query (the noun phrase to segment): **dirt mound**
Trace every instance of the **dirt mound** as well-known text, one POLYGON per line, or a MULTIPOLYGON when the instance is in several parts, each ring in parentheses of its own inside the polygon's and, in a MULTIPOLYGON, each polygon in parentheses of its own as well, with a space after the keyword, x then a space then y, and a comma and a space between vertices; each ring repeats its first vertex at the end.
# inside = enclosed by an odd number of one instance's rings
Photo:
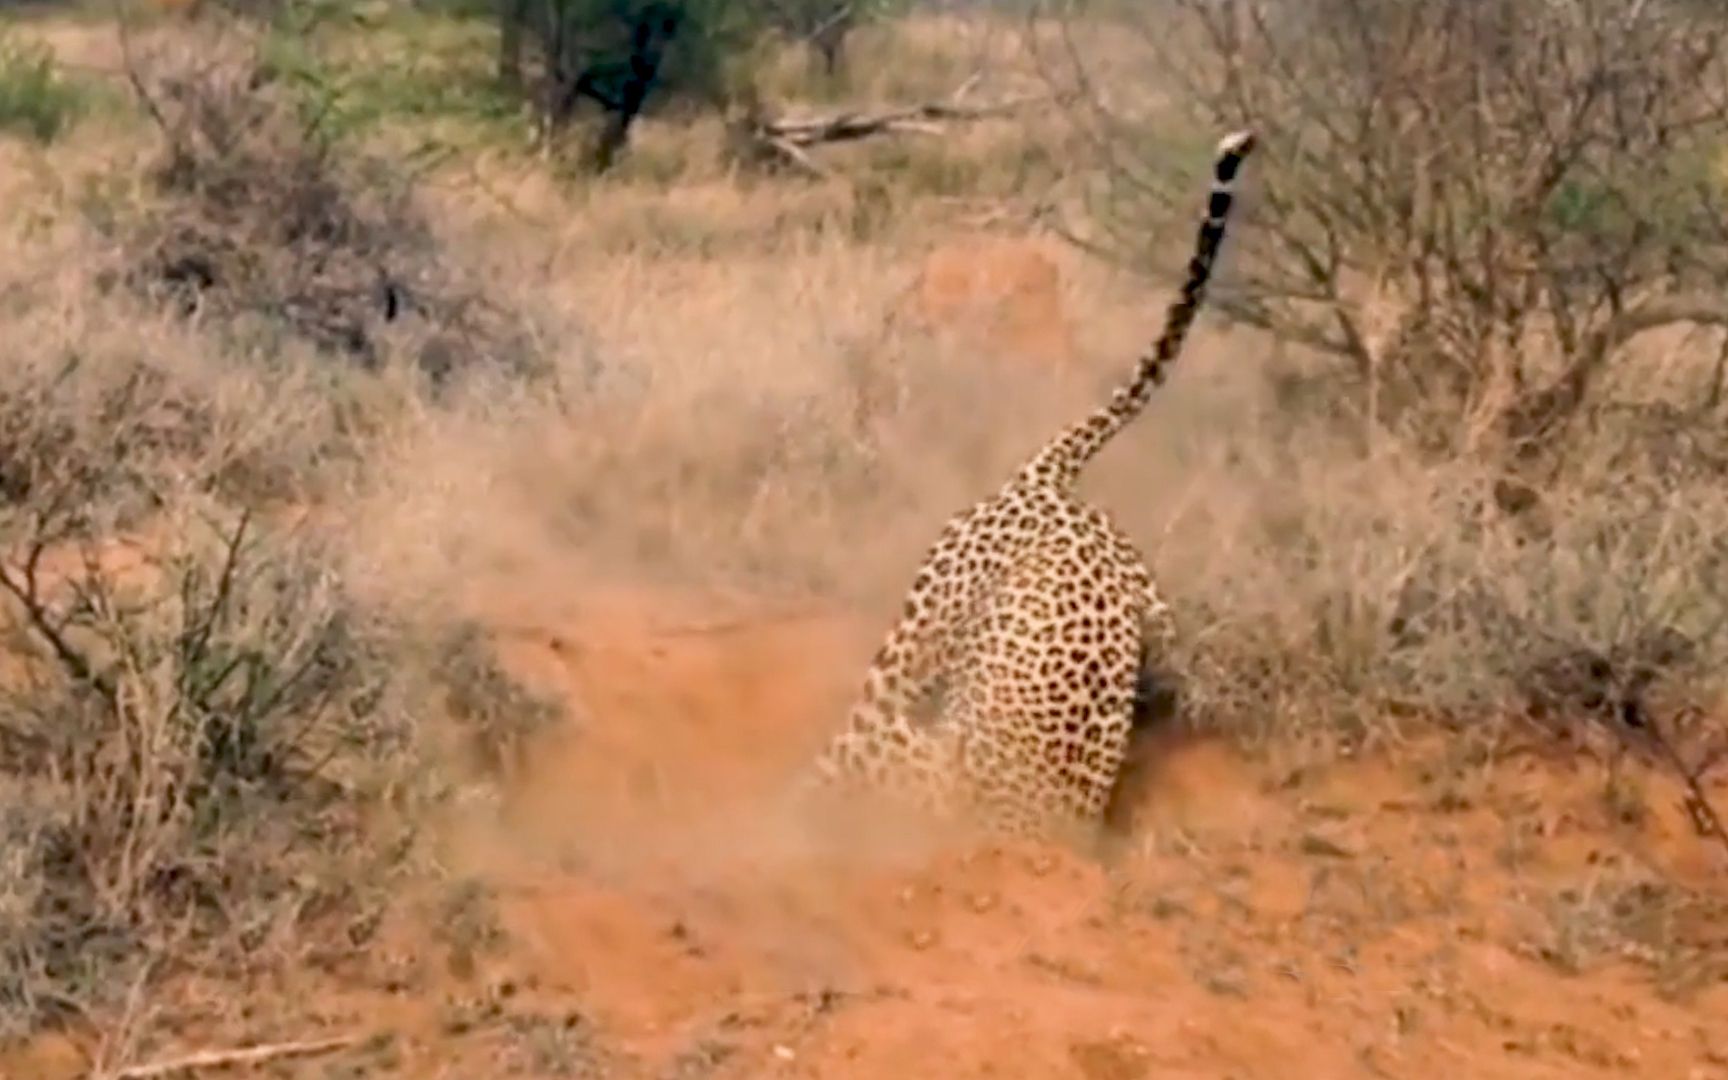
POLYGON ((1728 982, 1704 912, 1721 898, 1722 861, 1691 833, 1658 778, 1648 777, 1651 810, 1636 827, 1610 821, 1592 777, 1533 766, 1471 781, 1368 762, 1312 771, 1273 769, 1211 742, 1154 747, 1136 816, 1140 836, 1117 864, 1105 867, 1053 848, 955 845, 916 836, 861 854, 799 846, 771 812, 771 792, 840 716, 874 629, 837 612, 709 621, 674 597, 636 603, 620 593, 552 632, 517 629, 511 656, 523 673, 561 687, 582 721, 536 760, 498 821, 509 840, 482 843, 515 943, 508 978, 583 1010, 606 1076, 884 1076, 924 1074, 939 1059, 944 1076, 1158 1077, 1407 1075, 1449 1068, 1473 1076, 1728 1075, 1728 982))
POLYGON ((1061 369, 1074 364, 1077 353, 1074 332, 1063 303, 1061 267, 1048 249, 1034 240, 979 236, 946 245, 929 252, 921 267, 914 292, 913 312, 927 326, 939 332, 956 334, 971 342, 1061 369))

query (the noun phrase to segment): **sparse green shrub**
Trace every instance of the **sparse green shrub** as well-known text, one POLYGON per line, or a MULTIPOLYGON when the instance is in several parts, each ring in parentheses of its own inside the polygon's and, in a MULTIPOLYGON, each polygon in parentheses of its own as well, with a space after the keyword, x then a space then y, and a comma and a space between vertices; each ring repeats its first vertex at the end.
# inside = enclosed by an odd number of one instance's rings
POLYGON ((22 135, 42 143, 52 142, 71 127, 88 107, 87 95, 81 87, 65 78, 58 68, 51 50, 45 45, 24 41, 0 27, 0 130, 22 135))
POLYGON ((179 964, 264 962, 335 933, 362 933, 408 851, 411 817, 391 820, 421 786, 415 718, 396 679, 395 629, 349 598, 338 551, 317 539, 261 525, 233 506, 300 491, 317 460, 291 404, 268 405, 252 377, 207 369, 171 331, 85 293, 76 313, 58 308, 34 283, 6 324, 13 347, 0 389, 0 798, 7 875, 0 894, 0 1034, 12 1035, 72 1014, 98 1014, 140 980, 168 975, 179 964))
POLYGON ((259 528, 245 518, 201 522, 194 503, 184 504, 166 543, 127 566, 65 501, 51 498, 5 518, 3 536, 20 560, 0 570, 11 675, 0 698, 0 816, 8 832, 12 889, 0 912, 0 1031, 15 1033, 69 1011, 99 1011, 137 980, 170 964, 244 965, 277 959, 334 934, 362 942, 412 844, 418 745, 414 720, 394 686, 387 631, 346 599, 335 559, 318 544, 259 528))
POLYGON ((25 252, 0 275, 9 362, 0 374, 0 861, 0 1040, 71 1017, 103 1023, 135 987, 152 988, 188 970, 207 974, 352 953, 420 870, 417 823, 448 793, 445 724, 478 746, 512 748, 537 712, 502 671, 423 611, 393 608, 390 595, 357 589, 345 536, 310 525, 280 524, 280 510, 335 486, 366 450, 369 433, 342 429, 336 397, 360 377, 308 379, 292 364, 238 363, 171 317, 142 312, 136 298, 95 288, 100 262, 61 280, 35 273, 25 252))

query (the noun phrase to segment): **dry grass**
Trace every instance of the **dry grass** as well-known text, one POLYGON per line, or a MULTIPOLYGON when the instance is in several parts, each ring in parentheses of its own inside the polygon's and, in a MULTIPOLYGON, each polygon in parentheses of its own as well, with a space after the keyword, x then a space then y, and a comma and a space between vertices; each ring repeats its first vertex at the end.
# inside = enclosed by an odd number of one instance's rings
POLYGON ((75 311, 57 307, 52 287, 16 279, 4 416, 8 486, 2 507, 7 678, 0 745, 10 867, 0 970, 0 1023, 10 1034, 48 1018, 100 1014, 166 963, 236 965, 304 950, 298 931, 309 924, 363 927, 402 855, 403 822, 362 824, 369 808, 412 807, 415 746, 412 703, 390 681, 388 621, 353 605, 340 578, 340 558, 319 538, 246 522, 272 491, 288 489, 306 460, 300 425, 274 408, 270 387, 205 368, 183 333, 85 286, 75 311))
MULTIPOLYGON (((414 350, 381 348, 371 371, 326 363, 332 343, 317 335, 240 335, 219 319, 186 318, 109 286, 136 249, 91 238, 191 220, 259 277, 246 305, 268 309, 322 251, 276 262, 269 220, 227 221, 199 184, 234 166, 255 180, 306 151, 265 122, 248 126, 242 154, 193 157, 186 186, 50 202, 49 222, 8 223, 22 256, 0 281, 0 338, 18 343, 0 380, 1 542, 17 553, 55 525, 72 552, 149 524, 151 575, 126 586, 107 566, 72 560, 88 604, 71 606, 113 691, 91 697, 23 605, 8 607, 17 635, 18 710, 0 722, 0 821, 8 835, 0 927, 0 1030, 113 1003, 99 988, 202 941, 215 959, 339 923, 351 942, 410 848, 396 816, 443 745, 433 720, 453 713, 483 764, 502 764, 541 717, 500 675, 455 680, 482 699, 452 698, 434 672, 486 659, 462 628, 485 592, 514 579, 579 595, 584 571, 844 599, 887 612, 934 529, 1097 396, 1156 323, 1161 289, 1072 258, 1062 297, 1090 363, 1071 380, 1045 379, 898 324, 916 254, 956 232, 937 195, 1013 196, 1025 165, 1067 174, 1085 164, 1054 131, 983 129, 954 142, 864 148, 853 164, 887 192, 889 228, 859 227, 861 188, 744 177, 722 166, 716 127, 653 121, 616 177, 571 189, 512 153, 466 160, 431 177, 411 218, 383 216, 367 230, 418 229, 411 249, 522 320, 518 348, 546 378, 523 381, 508 364, 481 371, 435 403, 414 373, 414 350), (213 619, 225 657, 247 655, 277 674, 334 651, 319 692, 248 714, 249 748, 212 760, 227 715, 185 691, 227 661, 187 649, 187 628, 213 619), (243 511, 310 511, 312 542, 266 530, 257 549, 225 547, 243 511), (896 404, 859 425, 860 380, 888 375, 896 404), (108 759, 125 744, 150 747, 117 771, 108 759), (56 491, 79 482, 75 513, 56 491)), ((1086 485, 1142 541, 1187 630, 1176 658, 1194 722, 1251 738, 1393 743, 1418 716, 1491 723, 1520 705, 1528 666, 1556 646, 1612 650, 1657 627, 1680 630, 1697 646, 1691 666, 1670 673, 1677 696, 1708 698, 1728 653, 1721 574, 1728 502, 1713 474, 1629 464, 1622 436, 1606 428, 1547 496, 1545 525, 1483 514, 1494 477, 1471 462, 1435 464, 1381 431, 1367 438, 1289 392, 1290 363, 1263 336, 1202 329, 1176 383, 1098 464, 1086 485)), ((924 23, 917 64, 876 31, 859 45, 866 97, 894 100, 949 91, 982 51, 1008 67, 1025 60, 1014 48, 924 23)), ((274 175, 273 215, 311 190, 326 209, 355 193, 311 166, 274 175)), ((360 229, 344 274, 403 238, 360 229)), ((46 175, 67 188, 92 168, 75 145, 46 175)), ((246 94, 209 98, 232 121, 258 105, 246 94)), ((536 1054, 571 1053, 551 1034, 524 1034, 536 1054)))
MULTIPOLYGON (((336 175, 254 97, 233 93, 232 67, 179 86, 194 138, 167 116, 167 169, 111 183, 75 146, 65 159, 34 157, 33 213, 5 224, 16 252, 0 281, 9 352, 0 412, 0 540, 6 664, 0 723, 0 780, 8 864, 0 916, 0 1035, 13 1036, 50 1021, 99 1023, 163 980, 187 971, 234 974, 363 947, 405 871, 424 875, 418 821, 461 772, 426 768, 462 730, 481 770, 499 760, 545 705, 523 696, 458 620, 359 587, 352 547, 304 513, 338 496, 370 467, 367 446, 428 399, 421 352, 404 346, 375 357, 371 376, 349 378, 339 343, 308 333, 245 334, 233 320, 248 303, 317 302, 333 263, 364 261, 388 220, 357 225, 336 175), (160 264, 138 235, 202 238, 217 247, 215 265, 251 276, 206 311, 166 301, 156 290, 115 288, 160 264)), ((461 332, 462 311, 426 304, 432 332, 461 332)), ((120 143, 122 163, 142 159, 120 143)))

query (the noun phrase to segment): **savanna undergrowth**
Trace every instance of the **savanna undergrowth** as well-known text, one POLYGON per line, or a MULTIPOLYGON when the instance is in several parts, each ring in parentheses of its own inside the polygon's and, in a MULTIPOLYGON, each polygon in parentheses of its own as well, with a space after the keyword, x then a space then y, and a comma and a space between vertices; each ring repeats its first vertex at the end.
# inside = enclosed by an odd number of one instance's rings
MULTIPOLYGON (((461 774, 452 746, 484 770, 507 769, 556 712, 512 683, 487 649, 481 613, 505 607, 523 622, 598 585, 649 579, 854 602, 887 616, 934 531, 1125 376, 1181 269, 1181 253, 1129 273, 1063 250, 1055 304, 1081 358, 1061 372, 899 318, 917 300, 919 260, 963 233, 1029 229, 1014 213, 960 219, 949 200, 1055 169, 1083 185, 1110 171, 1097 145, 1037 126, 929 147, 897 142, 834 161, 869 175, 813 184, 688 163, 713 149, 713 124, 654 115, 607 178, 570 183, 521 158, 464 162, 412 192, 321 130, 315 94, 265 48, 209 45, 204 28, 130 59, 151 121, 151 168, 66 201, 75 209, 0 277, 0 622, 0 1036, 61 1016, 103 1012, 137 979, 364 946, 395 882, 418 871, 418 814, 461 774)), ((1374 335, 1280 298, 1344 337, 1345 355, 1206 315, 1171 385, 1087 474, 1083 486, 1140 541, 1184 629, 1170 658, 1189 722, 1244 738, 1389 743, 1430 720, 1489 729, 1538 705, 1602 728, 1701 709, 1710 720, 1681 747, 1693 762, 1708 757, 1728 653, 1728 518, 1720 394, 1698 394, 1702 371, 1720 376, 1714 339, 1677 330, 1618 340, 1538 465, 1428 436, 1465 430, 1505 344, 1488 334, 1460 376, 1436 341, 1396 353, 1400 379, 1364 383, 1338 365, 1375 367, 1374 335), (1556 657, 1582 657, 1583 687, 1543 683, 1556 657), (1414 394, 1431 374, 1451 396, 1414 394)), ((917 64, 858 64, 846 83, 897 96, 958 84, 974 53, 1029 66, 1038 50, 949 46, 934 21, 870 27, 854 57, 916 56, 917 64)), ((1225 258, 1220 298, 1239 301, 1256 251, 1320 225, 1306 210, 1225 258)), ((1327 208, 1343 201, 1305 154, 1265 163, 1327 208)), ((1558 372, 1579 356, 1531 318, 1520 362, 1558 372)), ((1176 170, 1200 175, 1210 141, 1173 126, 1159 145, 1176 170)), ((1139 64, 1121 96, 1163 117, 1171 89, 1139 64)), ((1174 251, 1193 234, 1187 217, 1167 235, 1136 234, 1147 251, 1174 251)), ((1445 40, 1437 11, 1399 6, 1412 25, 1445 40)), ((1241 225, 1245 236, 1289 208, 1275 197, 1241 225)), ((1645 283, 1681 283, 1639 246, 1645 283)), ((1140 55, 1104 34, 1094 59, 1140 55)), ((1394 204, 1398 177, 1373 173, 1394 204)))

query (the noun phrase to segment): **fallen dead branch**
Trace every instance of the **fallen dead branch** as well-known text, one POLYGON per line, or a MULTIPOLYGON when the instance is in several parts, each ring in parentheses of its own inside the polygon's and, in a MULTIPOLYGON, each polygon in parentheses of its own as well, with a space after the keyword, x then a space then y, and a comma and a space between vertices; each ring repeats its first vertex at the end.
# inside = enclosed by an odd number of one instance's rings
POLYGON ((202 1051, 179 1057, 146 1064, 124 1067, 111 1074, 111 1080, 147 1080, 183 1071, 259 1063, 283 1058, 316 1055, 350 1047, 359 1043, 362 1037, 358 1035, 347 1035, 332 1038, 264 1044, 248 1047, 202 1051))
POLYGON ((817 177, 826 177, 829 172, 809 155, 808 148, 824 144, 854 141, 881 135, 913 134, 942 135, 948 129, 943 125, 1006 116, 1046 99, 1048 95, 1027 95, 986 103, 971 104, 967 100, 981 79, 975 74, 945 99, 878 111, 846 110, 823 114, 770 116, 758 101, 748 105, 735 130, 752 158, 760 161, 789 166, 817 177))

